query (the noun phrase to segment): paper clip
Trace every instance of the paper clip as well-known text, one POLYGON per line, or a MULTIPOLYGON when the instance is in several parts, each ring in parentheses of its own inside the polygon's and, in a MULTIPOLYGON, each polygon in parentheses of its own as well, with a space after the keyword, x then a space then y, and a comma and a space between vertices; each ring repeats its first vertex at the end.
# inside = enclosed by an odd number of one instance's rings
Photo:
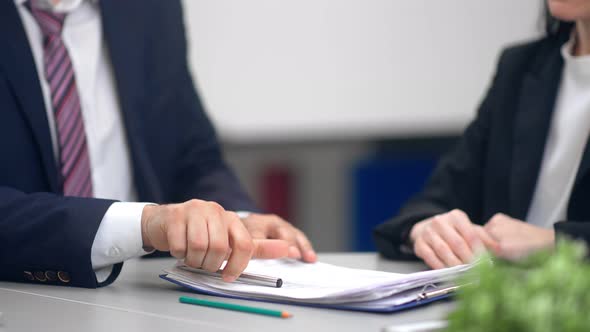
POLYGON ((417 295, 417 301, 420 301, 429 299, 440 296, 449 294, 454 292, 462 286, 458 286, 460 285, 446 287, 444 288, 436 288, 436 286, 432 284, 431 284, 424 286, 421 293, 417 295), (428 291, 429 286, 430 287, 435 287, 435 289, 428 291))

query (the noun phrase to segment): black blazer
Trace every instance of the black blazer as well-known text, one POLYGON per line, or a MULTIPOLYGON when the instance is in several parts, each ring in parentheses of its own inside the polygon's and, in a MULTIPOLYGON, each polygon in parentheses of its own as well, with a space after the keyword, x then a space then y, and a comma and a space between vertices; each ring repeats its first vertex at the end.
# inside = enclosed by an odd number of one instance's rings
MULTIPOLYGON (((103 34, 111 60, 131 157, 134 182, 140 201, 163 203, 184 201, 193 198, 213 200, 232 210, 255 210, 255 207, 223 160, 214 129, 202 107, 188 70, 182 10, 179 0, 102 0, 98 2, 102 16, 103 34)), ((0 225, 0 280, 95 287, 111 283, 121 270, 121 264, 116 265, 110 279, 102 284, 98 283, 91 265, 91 249, 96 232, 111 200, 63 197, 58 168, 54 159, 43 97, 32 53, 13 0, 1 0, 0 5, 0 91, 0 225), (57 272, 68 273, 69 282, 64 283, 54 278, 33 278, 34 273, 53 275, 57 272)))
MULTIPOLYGON (((559 37, 548 37, 529 43, 506 49, 502 54, 491 87, 481 105, 476 118, 468 127, 455 148, 441 160, 423 191, 404 206, 397 217, 378 226, 373 232, 378 250, 386 257, 397 258, 409 258, 413 256, 400 253, 400 245, 407 241, 409 231, 414 224, 426 218, 455 209, 464 210, 475 224, 484 224, 495 214, 500 212, 521 220, 525 219, 535 190, 562 73, 563 61, 560 50, 568 35, 559 37)), ((556 232, 590 242, 590 147, 587 143, 567 210, 567 220, 559 221, 554 225, 556 232)))

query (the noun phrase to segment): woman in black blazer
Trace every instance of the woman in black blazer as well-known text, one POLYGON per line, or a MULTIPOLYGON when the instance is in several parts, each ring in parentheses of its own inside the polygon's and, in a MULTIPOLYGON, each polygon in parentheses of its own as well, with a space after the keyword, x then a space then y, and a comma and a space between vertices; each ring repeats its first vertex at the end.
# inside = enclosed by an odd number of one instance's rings
POLYGON ((501 55, 495 77, 474 121, 470 124, 453 150, 442 159, 423 192, 409 202, 396 218, 378 226, 374 232, 377 248, 384 256, 392 258, 420 258, 433 268, 440 268, 469 262, 477 251, 487 248, 502 257, 517 258, 539 249, 552 247, 561 235, 590 242, 590 146, 587 142, 590 130, 590 2, 585 0, 547 0, 547 35, 542 39, 506 49, 501 55))

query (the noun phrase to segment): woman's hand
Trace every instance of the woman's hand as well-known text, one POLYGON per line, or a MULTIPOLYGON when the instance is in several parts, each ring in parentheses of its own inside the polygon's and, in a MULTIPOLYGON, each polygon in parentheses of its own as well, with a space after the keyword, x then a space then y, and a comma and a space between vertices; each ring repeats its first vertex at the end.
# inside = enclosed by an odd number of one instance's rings
POLYGON ((541 249, 552 248, 555 243, 555 233, 553 229, 547 229, 532 225, 517 219, 512 218, 504 214, 499 213, 495 215, 485 224, 484 229, 498 242, 499 246, 493 250, 495 255, 508 259, 519 259, 541 249))
POLYGON ((431 268, 436 269, 463 264, 471 262, 476 254, 486 248, 496 249, 498 244, 483 227, 472 223, 467 215, 462 210, 454 210, 422 221, 414 225, 410 233, 410 238, 413 244, 414 253, 424 261, 431 268))

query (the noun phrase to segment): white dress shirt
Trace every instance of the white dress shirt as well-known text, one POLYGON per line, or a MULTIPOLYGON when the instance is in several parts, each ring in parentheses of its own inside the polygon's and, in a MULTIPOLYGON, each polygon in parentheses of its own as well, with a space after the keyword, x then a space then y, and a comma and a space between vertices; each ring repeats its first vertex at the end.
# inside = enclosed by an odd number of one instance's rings
POLYGON ((531 206, 528 212, 527 221, 535 225, 550 229, 555 222, 567 220, 567 209, 577 173, 579 168, 590 131, 590 56, 573 56, 571 52, 574 41, 574 37, 562 47, 561 52, 565 62, 560 86, 539 176, 531 206))
MULTIPOLYGON (((102 24, 100 10, 95 1, 73 0, 60 0, 54 10, 68 13, 63 26, 62 38, 71 58, 80 99, 92 172, 92 183, 95 197, 113 199, 121 201, 110 206, 102 220, 94 240, 91 252, 91 261, 99 281, 106 279, 112 270, 112 265, 147 253, 142 249, 141 226, 141 214, 146 203, 130 203, 136 200, 129 150, 127 142, 110 59, 102 34, 102 24)), ((14 0, 16 4, 28 38, 35 62, 44 99, 56 163, 58 159, 58 145, 56 136, 54 111, 52 106, 49 86, 45 77, 43 58, 43 36, 37 23, 24 4, 26 0, 14 0)))

